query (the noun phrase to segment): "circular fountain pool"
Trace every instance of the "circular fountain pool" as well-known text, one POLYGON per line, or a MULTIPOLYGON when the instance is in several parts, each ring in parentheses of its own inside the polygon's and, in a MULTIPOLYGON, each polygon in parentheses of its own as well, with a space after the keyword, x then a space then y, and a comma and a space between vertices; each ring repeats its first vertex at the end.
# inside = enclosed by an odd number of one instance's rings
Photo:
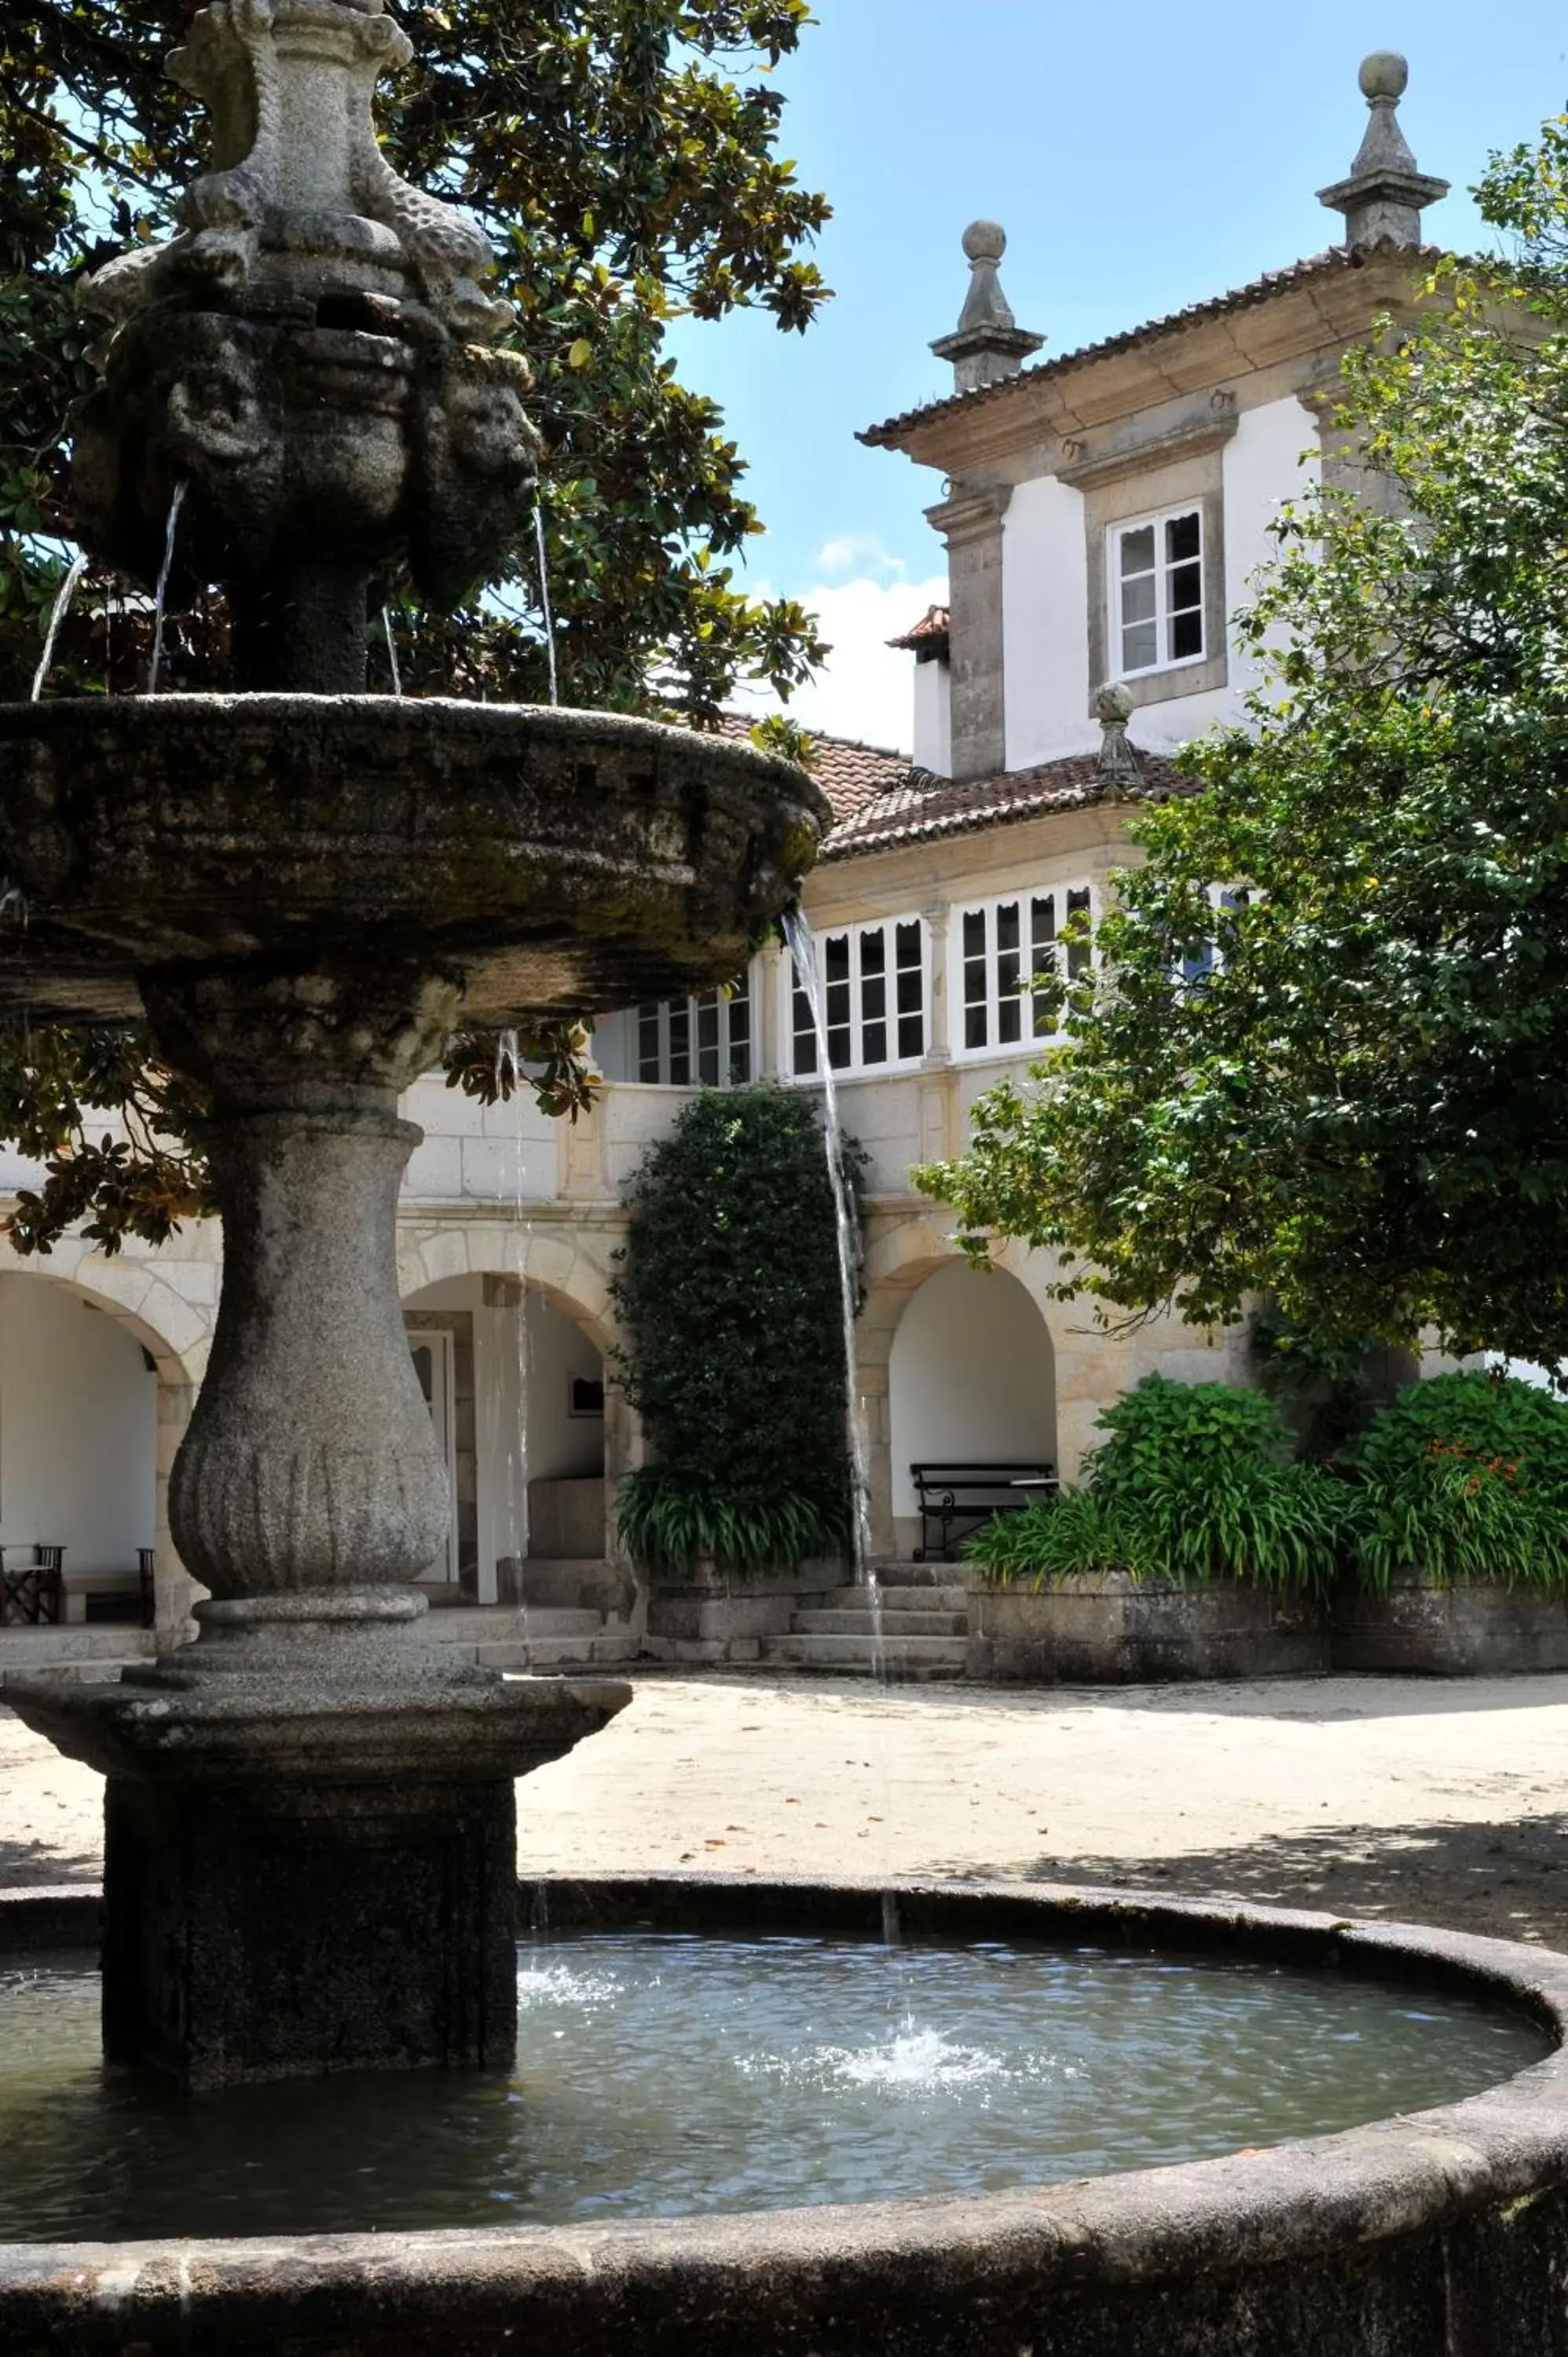
POLYGON ((767 2210, 996 2190, 1183 2161, 1318 2135, 1470 2095, 1542 2059, 1551 2042, 1538 2022, 1461 1991, 1403 1988, 1267 1964, 992 1942, 956 1947, 773 1937, 757 1941, 629 1931, 521 1950, 519 2061, 512 2075, 366 2074, 232 2090, 197 2101, 99 2062, 96 1975, 79 1960, 38 1960, 0 1978, 0 2212, 13 2235, 34 2241, 366 2232, 767 2210))
POLYGON ((336 2079, 185 2100, 99 2069, 90 1971, 43 1953, 90 1935, 91 1901, 0 1902, 1 2348, 72 2357, 501 2357, 541 2347, 555 2357, 1568 2357, 1559 2287, 1568 2272, 1568 1959, 1458 1935, 1133 1897, 973 1886, 902 1891, 903 1947, 880 1944, 881 1900, 868 1888, 714 1880, 551 1887, 553 1941, 521 1951, 522 2027, 515 2074, 336 2079))

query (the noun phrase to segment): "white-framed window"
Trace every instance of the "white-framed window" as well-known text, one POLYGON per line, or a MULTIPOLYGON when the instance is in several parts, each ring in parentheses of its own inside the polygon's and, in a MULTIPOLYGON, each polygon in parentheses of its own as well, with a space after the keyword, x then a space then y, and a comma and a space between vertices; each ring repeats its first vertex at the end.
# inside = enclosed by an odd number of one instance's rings
POLYGON ((687 999, 641 1003, 631 1014, 635 1045, 635 1079, 644 1084, 730 1086, 748 1083, 753 1074, 752 1003, 749 976, 730 991, 714 990, 687 999))
POLYGON ((1203 661, 1206 654, 1204 520, 1200 504, 1110 526, 1111 643, 1116 653, 1115 676, 1130 677, 1203 661))
MULTIPOLYGON (((1180 963, 1180 979, 1187 988, 1201 987, 1209 975, 1219 970, 1224 963, 1223 949, 1219 940, 1212 937, 1185 955, 1180 963)), ((1234 914, 1245 909, 1254 896, 1245 888, 1228 888, 1213 885, 1208 887, 1208 899, 1218 914, 1234 914)))
MULTIPOLYGON (((923 1060, 928 1047, 928 936, 923 919, 911 915, 813 934, 830 1068, 836 1072, 874 1072, 910 1066, 923 1060)), ((810 1078, 819 1071, 818 1044, 809 999, 791 955, 783 962, 784 985, 789 995, 789 1072, 796 1078, 810 1078)))
POLYGON ((1071 919, 1094 916, 1092 888, 1085 883, 1043 887, 954 909, 950 928, 950 1005, 953 1011, 953 1054, 960 1059, 1004 1053, 1047 1043, 1062 1037, 1060 1006, 1031 994, 1034 981, 1052 975, 1073 980, 1088 969, 1094 953, 1089 940, 1063 941, 1071 919))

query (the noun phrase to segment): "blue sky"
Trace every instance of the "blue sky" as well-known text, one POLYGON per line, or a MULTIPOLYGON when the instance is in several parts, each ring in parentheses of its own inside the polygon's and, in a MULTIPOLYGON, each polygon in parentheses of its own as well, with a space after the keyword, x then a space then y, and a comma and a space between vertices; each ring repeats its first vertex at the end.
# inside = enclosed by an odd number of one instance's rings
POLYGON ((836 209, 815 257, 838 296, 806 338, 784 337, 759 317, 678 331, 683 374, 723 403, 769 533, 752 544, 747 584, 811 599, 841 646, 825 686, 796 708, 817 725, 888 743, 906 734, 902 659, 877 660, 881 639, 914 619, 941 576, 942 548, 922 518, 940 483, 897 455, 860 447, 854 430, 944 391, 951 378, 926 347, 954 324, 968 278, 958 239, 978 213, 1002 220, 1011 241, 1002 279, 1018 318, 1058 352, 1224 290, 1331 242, 1338 225, 1314 193, 1348 171, 1367 118, 1355 77, 1369 48, 1402 48, 1412 67, 1401 119, 1422 168, 1450 179, 1455 193, 1426 217, 1433 241, 1472 249, 1483 234, 1466 191, 1494 147, 1511 145, 1568 103, 1568 14, 1542 0, 1317 0, 1311 9, 1179 7, 1156 0, 816 0, 821 20, 779 76, 788 99, 783 147, 836 209))

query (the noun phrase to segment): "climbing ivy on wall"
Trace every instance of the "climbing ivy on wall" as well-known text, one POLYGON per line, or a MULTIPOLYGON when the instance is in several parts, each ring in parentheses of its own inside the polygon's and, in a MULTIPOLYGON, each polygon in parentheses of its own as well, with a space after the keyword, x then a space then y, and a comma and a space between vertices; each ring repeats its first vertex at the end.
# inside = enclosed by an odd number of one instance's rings
MULTIPOLYGON (((652 1462, 624 1484, 619 1510, 623 1539, 650 1570, 682 1571, 704 1555, 731 1572, 751 1573, 843 1547, 850 1523, 841 1299, 833 1203, 820 1117, 811 1098, 768 1085, 700 1094, 685 1107, 670 1135, 650 1149, 628 1191, 629 1231, 611 1291, 625 1339, 617 1354, 628 1398, 644 1418, 652 1462)), ((857 1182, 862 1157, 850 1150, 850 1178, 857 1182)))

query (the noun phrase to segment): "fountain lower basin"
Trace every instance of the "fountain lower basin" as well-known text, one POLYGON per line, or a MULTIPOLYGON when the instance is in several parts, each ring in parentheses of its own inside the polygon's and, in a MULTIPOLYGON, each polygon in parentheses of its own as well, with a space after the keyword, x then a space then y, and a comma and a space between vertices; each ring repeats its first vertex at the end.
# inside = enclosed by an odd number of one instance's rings
MULTIPOLYGON (((1500 2082, 1433 2108, 1287 2143, 1140 2171, 1039 2183, 1007 2139, 1027 2126, 1027 2099, 1014 2086, 989 2147, 956 2163, 933 2126, 925 2199, 881 2199, 803 2209, 764 2209, 752 2177, 736 2177, 747 2213, 637 2218, 590 2198, 570 2222, 433 2231, 388 2216, 389 2233, 293 2233, 265 2212, 252 2238, 10 2246, 0 2250, 0 2345, 30 2350, 339 2352, 489 2352, 545 2345, 575 2357, 768 2357, 768 2352, 912 2357, 1173 2357, 1173 2352, 1269 2352, 1269 2357, 1488 2357, 1504 2351, 1553 2357, 1565 2346, 1559 2292, 1568 2238, 1568 1960, 1503 1943, 1308 1916, 992 1886, 905 1892, 904 1924, 914 1942, 982 1946, 982 1979, 1040 1943, 1101 1952, 1092 1969, 1139 1985, 1130 1953, 1161 1959, 1144 1990, 1190 1988, 1200 1959, 1253 1992, 1273 1975, 1300 1975, 1309 2047, 1370 2005, 1396 2018, 1455 2010, 1490 2024, 1500 2082)), ((553 1924, 785 1941, 874 1941, 880 1906, 868 1887, 767 1886, 737 1880, 550 1887, 553 1924)), ((884 2162, 865 2119, 850 2124, 860 2148, 823 2164, 824 2187, 908 2194, 909 2159, 887 2147, 884 2162)), ((1139 2038, 1131 2033, 1111 2106, 1138 2112, 1139 2038)), ((987 2117, 972 2072, 999 2039, 972 2024, 962 2039, 977 2121, 987 2117)), ((1249 2131, 1239 2112, 1187 2143, 1189 2152, 1249 2131)), ((34 1929, 58 1942, 69 1910, 43 1903, 34 1929)), ((1250 2142, 1282 2133, 1264 2089, 1250 2142)), ((646 2041, 658 2007, 646 1990, 630 2029, 646 2041)), ((1094 2156, 1057 2147, 1040 2178, 1094 2156)), ((900 2068, 881 2031, 855 2050, 900 2068)), ((814 2099, 830 2138, 836 2100, 824 2085, 814 2099)), ((633 2108, 610 2088, 601 2115, 633 2108)), ((806 2041, 818 2067, 832 2030, 806 2041)), ((549 2013, 525 2004, 524 2036, 549 2013)), ((12 1952, 27 1926, 13 1902, 12 1952)), ((669 2208, 701 2206, 675 2190, 669 2208)))

